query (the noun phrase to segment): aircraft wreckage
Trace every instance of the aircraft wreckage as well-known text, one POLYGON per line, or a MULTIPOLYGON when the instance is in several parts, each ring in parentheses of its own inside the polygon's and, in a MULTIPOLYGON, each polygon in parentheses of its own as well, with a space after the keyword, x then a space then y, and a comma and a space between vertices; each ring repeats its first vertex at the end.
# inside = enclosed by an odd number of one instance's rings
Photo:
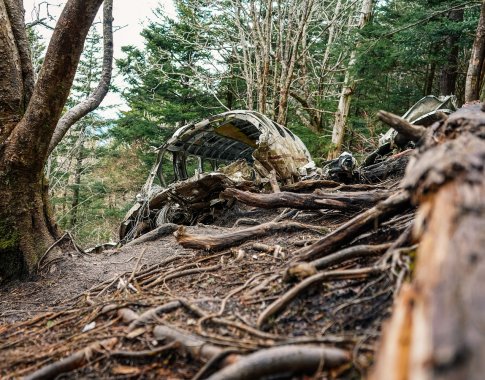
MULTIPOLYGON (((232 201, 220 198, 220 193, 227 188, 246 190, 255 186, 260 189, 267 184, 277 192, 280 186, 298 186, 298 182, 305 180, 332 180, 349 183, 375 183, 383 180, 391 173, 403 172, 408 160, 408 155, 399 154, 391 157, 396 148, 404 151, 413 145, 413 137, 390 130, 381 139, 379 148, 365 159, 361 167, 357 169, 357 160, 347 151, 336 159, 326 163, 323 168, 317 168, 308 150, 300 138, 286 128, 276 123, 264 115, 254 111, 236 110, 223 113, 179 128, 167 142, 159 148, 157 160, 133 207, 129 210, 120 226, 119 237, 122 244, 134 239, 155 228, 167 223, 190 225, 201 223, 212 223, 232 201), (173 165, 167 165, 168 157, 173 165), (155 184, 157 178, 162 186, 155 184), (168 178, 174 180, 168 185, 168 178)), ((402 118, 407 122, 427 127, 440 118, 441 113, 448 114, 457 109, 454 96, 442 97, 427 96, 415 104, 402 118)))

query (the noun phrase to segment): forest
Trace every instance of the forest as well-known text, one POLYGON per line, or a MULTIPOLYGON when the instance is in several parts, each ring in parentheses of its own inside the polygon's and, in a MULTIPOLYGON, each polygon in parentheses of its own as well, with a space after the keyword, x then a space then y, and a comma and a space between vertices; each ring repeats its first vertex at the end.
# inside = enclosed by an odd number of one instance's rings
POLYGON ((485 205, 485 68, 485 0, 159 0, 142 24, 139 45, 130 45, 116 38, 126 25, 118 24, 115 11, 150 6, 117 0, 35 1, 0 0, 0 339, 0 378, 52 379, 57 378, 268 379, 481 379, 485 367, 484 304, 480 283, 484 283, 485 205))

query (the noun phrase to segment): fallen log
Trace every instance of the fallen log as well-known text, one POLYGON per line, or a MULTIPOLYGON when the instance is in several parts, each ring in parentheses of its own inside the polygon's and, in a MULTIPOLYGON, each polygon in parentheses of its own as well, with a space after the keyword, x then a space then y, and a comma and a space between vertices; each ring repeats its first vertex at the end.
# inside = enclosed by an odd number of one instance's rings
POLYGON ((403 185, 412 195, 414 200, 419 206, 415 233, 420 239, 414 276, 410 284, 403 286, 384 334, 372 379, 482 379, 485 372, 485 337, 483 333, 485 325, 485 294, 483 290, 485 283, 485 115, 477 105, 451 115, 447 120, 433 126, 422 139, 426 142, 420 148, 420 153, 407 170, 403 185))
POLYGON ((235 199, 242 203, 252 206, 267 209, 280 208, 282 207, 303 210, 312 210, 327 209, 349 211, 356 211, 365 208, 371 207, 388 196, 390 192, 377 190, 373 191, 344 193, 346 192, 330 193, 317 192, 310 194, 304 194, 288 192, 283 192, 267 194, 254 193, 243 191, 233 188, 228 188, 221 193, 221 197, 225 199, 235 199))
POLYGON ((295 192, 307 192, 312 191, 318 189, 329 189, 333 191, 337 190, 344 191, 362 191, 371 190, 382 189, 382 187, 378 185, 364 184, 343 184, 339 182, 330 180, 305 180, 282 186, 281 189, 282 191, 295 192))
POLYGON ((247 241, 276 232, 306 230, 311 230, 319 232, 325 231, 325 227, 311 226, 296 222, 269 222, 260 225, 236 231, 227 232, 217 235, 199 235, 187 233, 185 227, 181 226, 174 234, 178 243, 185 248, 212 250, 221 250, 238 244, 247 241))
POLYGON ((373 227, 376 228, 383 222, 389 218, 405 210, 410 207, 410 198, 407 192, 403 191, 399 191, 370 209, 361 213, 339 227, 316 242, 300 249, 295 252, 295 256, 301 261, 310 261, 334 252, 338 248, 344 244, 348 243, 364 231, 373 227))
POLYGON ((208 380, 248 380, 259 379, 280 374, 289 375, 313 374, 319 370, 329 369, 337 367, 349 362, 351 358, 349 353, 340 349, 324 347, 304 345, 293 345, 289 346, 283 346, 264 349, 258 351, 245 357, 241 357, 236 363, 226 367, 208 378, 208 380))

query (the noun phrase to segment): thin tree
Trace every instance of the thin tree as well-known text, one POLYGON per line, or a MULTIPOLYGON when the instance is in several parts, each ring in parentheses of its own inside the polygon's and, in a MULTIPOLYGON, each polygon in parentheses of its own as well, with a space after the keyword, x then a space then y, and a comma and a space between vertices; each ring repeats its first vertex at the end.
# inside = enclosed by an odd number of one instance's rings
POLYGON ((481 10, 474 43, 473 45, 467 73, 465 91, 465 102, 468 102, 479 99, 482 82, 484 61, 485 61, 485 1, 482 1, 481 10))
MULTIPOLYGON (((352 52, 346 72, 337 110, 335 114, 335 120, 332 135, 332 143, 334 147, 329 153, 328 159, 336 158, 340 154, 345 135, 345 129, 346 129, 352 95, 355 89, 355 79, 352 71, 356 61, 356 55, 357 49, 355 48, 352 52)), ((359 29, 363 28, 369 20, 372 14, 373 2, 372 0, 363 0, 358 25, 357 25, 359 29)))

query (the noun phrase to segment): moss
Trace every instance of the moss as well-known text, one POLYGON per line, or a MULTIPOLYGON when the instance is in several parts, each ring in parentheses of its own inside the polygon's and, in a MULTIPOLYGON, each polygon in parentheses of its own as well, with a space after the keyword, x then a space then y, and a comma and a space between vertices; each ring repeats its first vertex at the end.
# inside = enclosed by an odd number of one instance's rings
POLYGON ((19 245, 20 238, 18 232, 16 231, 4 221, 0 221, 0 282, 14 278, 20 277, 24 271, 24 263, 20 254, 19 245))

